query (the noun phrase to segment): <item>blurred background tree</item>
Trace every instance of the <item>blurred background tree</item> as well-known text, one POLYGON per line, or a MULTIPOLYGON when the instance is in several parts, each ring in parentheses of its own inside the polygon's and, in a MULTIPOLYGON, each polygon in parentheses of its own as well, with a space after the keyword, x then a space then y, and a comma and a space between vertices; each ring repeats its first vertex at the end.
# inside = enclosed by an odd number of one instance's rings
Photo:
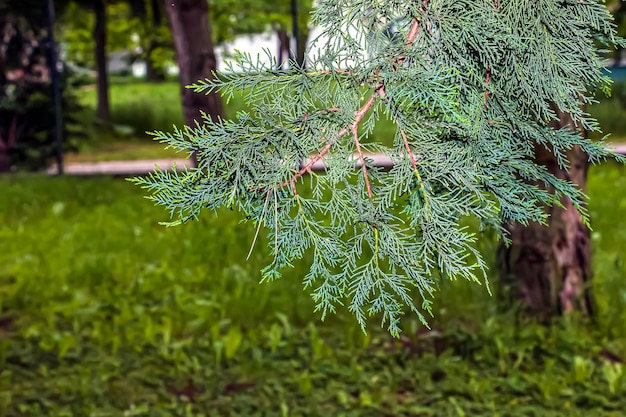
POLYGON ((213 80, 217 65, 212 33, 212 28, 209 18, 209 2, 205 0, 182 0, 174 2, 163 0, 164 5, 170 26, 178 65, 180 88, 185 125, 194 125, 196 120, 201 121, 201 111, 214 120, 224 115, 222 99, 217 92, 210 92, 206 95, 194 94, 192 90, 185 88, 199 79, 208 78, 213 80))
MULTIPOLYGON (((528 227, 515 223, 508 224, 507 229, 511 232, 512 242, 511 246, 500 245, 498 251, 498 263, 504 300, 507 304, 513 301, 529 312, 547 321, 562 313, 576 311, 585 315, 592 315, 595 309, 592 293, 591 237, 589 229, 572 207, 571 201, 563 198, 561 207, 546 208, 550 213, 548 227, 532 222, 528 227)), ((535 160, 556 176, 571 181, 586 191, 589 163, 585 154, 579 147, 575 147, 568 152, 567 156, 571 168, 567 171, 559 167, 556 157, 541 146, 535 145, 535 160)), ((623 47, 619 45, 614 49, 604 53, 613 66, 614 78, 618 84, 615 90, 620 101, 623 89, 621 70, 623 47)), ((608 7, 613 14, 618 35, 622 36, 626 35, 626 7, 623 1, 609 0, 608 7)), ((559 113, 560 121, 552 123, 555 129, 566 128, 573 128, 573 123, 567 114, 559 113)), ((602 117, 598 117, 606 132, 623 133, 623 129, 612 129, 603 123, 602 117)), ((600 92, 598 100, 607 102, 600 92)), ((616 114, 624 110, 615 109, 616 114)))

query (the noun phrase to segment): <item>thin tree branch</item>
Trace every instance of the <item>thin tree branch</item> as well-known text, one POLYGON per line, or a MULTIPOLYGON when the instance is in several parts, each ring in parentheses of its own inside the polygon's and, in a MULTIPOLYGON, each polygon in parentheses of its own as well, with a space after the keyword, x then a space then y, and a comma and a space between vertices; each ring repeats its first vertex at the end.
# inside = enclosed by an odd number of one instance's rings
MULTIPOLYGON (((385 91, 383 82, 379 82, 376 86, 374 91, 365 103, 359 110, 355 112, 355 119, 350 128, 363 171, 369 200, 373 200, 373 193, 361 144, 358 137, 358 128, 360 123, 364 117, 373 106, 376 97, 384 97, 385 91)), ((298 195, 295 185, 295 181, 306 173, 310 172, 310 168, 327 154, 332 146, 332 142, 330 142, 325 138, 319 138, 327 141, 326 145, 314 156, 290 179, 278 185, 277 189, 291 184, 294 195, 298 195)), ((419 31, 420 25, 418 18, 414 19, 407 35, 407 40, 404 45, 411 46, 415 40, 419 31)), ((335 72, 344 75, 351 75, 351 72, 340 70, 326 70, 313 73, 314 74, 328 74, 335 72)), ((401 56, 395 61, 399 67, 407 57, 401 56)), ((334 107, 329 109, 318 111, 321 113, 328 111, 339 111, 339 108, 334 107)), ((345 128, 337 133, 340 138, 348 132, 345 128)), ((308 113, 304 115, 304 119, 308 118, 308 113)), ((413 159, 415 170, 416 164, 413 159)))
MULTIPOLYGON (((330 149, 332 145, 332 142, 327 141, 326 145, 314 156, 291 178, 287 181, 280 183, 277 188, 281 188, 287 185, 291 184, 293 189, 296 180, 305 174, 309 172, 311 167, 318 161, 322 159, 330 149)), ((297 195, 295 188, 294 189, 294 193, 297 195)), ((320 139, 326 140, 324 137, 320 139)))
POLYGON ((373 195, 370 182, 367 168, 361 146, 358 135, 358 128, 359 124, 365 115, 370 110, 373 105, 375 99, 378 94, 378 88, 370 97, 367 102, 363 105, 359 111, 355 112, 355 120, 351 126, 351 130, 353 138, 362 167, 365 182, 369 199, 373 202, 373 195))
POLYGON ((484 110, 487 110, 488 104, 488 100, 490 93, 490 92, 488 88, 491 78, 491 69, 489 66, 486 71, 486 74, 484 83, 485 87, 484 100, 484 110))

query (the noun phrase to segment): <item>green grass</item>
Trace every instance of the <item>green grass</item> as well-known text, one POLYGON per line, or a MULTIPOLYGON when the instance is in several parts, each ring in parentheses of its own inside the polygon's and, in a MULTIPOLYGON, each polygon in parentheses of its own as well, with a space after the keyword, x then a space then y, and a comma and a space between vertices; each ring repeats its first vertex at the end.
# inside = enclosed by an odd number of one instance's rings
MULTIPOLYGON (((605 359, 611 355, 626 358, 626 290, 624 286, 626 235, 626 168, 608 164, 592 169, 589 180, 590 208, 593 220, 595 290, 600 312, 594 325, 571 320, 546 328, 529 323, 520 328, 508 314, 496 314, 495 301, 483 288, 466 282, 442 283, 430 332, 420 327, 414 316, 405 317, 403 339, 392 339, 373 322, 365 336, 349 312, 342 310, 322 323, 301 283, 308 259, 301 261, 279 281, 259 284, 259 269, 272 259, 261 241, 249 261, 245 260, 255 229, 240 222, 235 212, 224 210, 216 217, 206 212, 199 221, 168 229, 156 224, 168 216, 142 197, 143 192, 125 181, 106 178, 46 178, 34 176, 0 178, 0 416, 511 416, 622 416, 626 405, 626 367, 605 359)), ((480 246, 492 253, 496 244, 487 238, 480 246)))
MULTIPOLYGON (((100 161, 179 158, 186 156, 169 149, 164 149, 164 145, 153 141, 148 133, 156 130, 171 131, 174 125, 181 127, 184 123, 180 94, 180 88, 177 81, 169 81, 161 83, 149 83, 118 79, 113 79, 110 88, 110 102, 113 128, 98 126, 94 129, 93 140, 85 144, 79 153, 67 154, 67 162, 96 162, 100 161)), ((90 85, 81 88, 76 91, 80 101, 92 114, 95 120, 96 94, 95 86, 90 85)), ((232 117, 243 107, 232 101, 226 108, 227 116, 232 117)))
MULTIPOLYGON (((160 83, 136 82, 115 82, 110 85, 110 102, 112 123, 132 129, 132 134, 136 137, 150 139, 146 132, 157 130, 171 130, 174 125, 181 127, 184 123, 180 93, 180 87, 178 81, 169 81, 160 83)), ((94 86, 87 86, 77 91, 80 102, 88 108, 95 109, 96 105, 96 91, 94 86)), ((243 110, 244 106, 241 100, 232 100, 225 108, 227 118, 234 117, 237 111, 243 110)))
POLYGON ((110 139, 84 147, 79 153, 68 153, 65 157, 65 163, 84 162, 94 162, 147 159, 145 160, 176 158, 184 158, 184 155, 171 149, 166 149, 162 144, 149 142, 143 139, 131 138, 123 139, 110 139))
MULTIPOLYGON (((113 123, 130 127, 134 130, 133 134, 139 137, 144 136, 146 131, 171 129, 174 124, 179 125, 184 123, 179 85, 174 81, 159 83, 148 83, 144 82, 130 83, 111 83, 110 88, 110 106, 113 123)), ((80 102, 87 107, 95 109, 96 105, 96 93, 95 86, 85 86, 78 93, 80 102)))
MULTIPOLYGON (((180 157, 178 154, 164 149, 163 145, 151 141, 151 137, 145 132, 159 130, 170 131, 174 125, 181 127, 184 123, 180 97, 180 87, 177 81, 169 81, 161 83, 147 83, 130 79, 116 78, 111 81, 110 92, 110 100, 114 130, 96 129, 95 140, 83 147, 80 153, 68 155, 68 162, 77 161, 83 162, 125 159, 129 160, 180 157)), ((623 89, 620 84, 616 85, 613 99, 604 99, 590 108, 593 116, 598 118, 604 132, 612 134, 611 141, 615 143, 626 141, 626 110, 622 104, 623 89)), ((390 121, 381 120, 374 131, 372 139, 388 143, 393 140, 394 128, 390 121)), ((79 89, 77 93, 82 104, 95 113, 96 93, 94 86, 86 86, 79 89)), ((234 117, 237 111, 246 110, 242 100, 236 98, 225 106, 227 119, 234 117)))
MULTIPOLYGON (((96 131, 95 140, 75 156, 68 155, 68 161, 79 161, 83 162, 122 159, 128 160, 157 158, 180 157, 180 155, 165 150, 163 145, 151 141, 151 136, 145 133, 157 130, 171 131, 174 125, 184 126, 180 95, 180 87, 177 81, 158 83, 133 82, 116 79, 110 86, 110 103, 114 130, 101 129, 96 131), (141 141, 146 143, 141 146, 136 145, 141 141), (110 148, 115 148, 116 152, 111 152, 110 148)), ((87 86, 77 90, 80 102, 95 114, 96 92, 94 86, 87 86)), ((375 130, 374 137, 381 138, 388 143, 393 140, 394 129, 390 121, 382 120, 375 130)), ((246 110, 246 106, 239 97, 225 105, 226 118, 233 118, 238 111, 246 110)))

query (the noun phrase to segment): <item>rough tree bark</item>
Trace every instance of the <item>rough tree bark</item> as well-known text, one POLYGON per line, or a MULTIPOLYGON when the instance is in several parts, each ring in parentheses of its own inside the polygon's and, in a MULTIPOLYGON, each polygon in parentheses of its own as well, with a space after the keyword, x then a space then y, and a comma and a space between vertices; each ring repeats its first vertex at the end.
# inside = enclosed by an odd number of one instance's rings
POLYGON ((278 50, 277 61, 280 67, 283 67, 286 61, 292 58, 291 54, 290 45, 290 37, 285 29, 277 29, 278 46, 278 50))
POLYGON ((205 111, 214 121, 219 116, 224 116, 223 105, 220 95, 214 91, 206 95, 196 93, 185 87, 201 79, 213 77, 212 72, 216 70, 217 63, 213 45, 209 20, 209 2, 205 0, 164 0, 164 4, 172 32, 180 77, 180 87, 185 123, 191 126, 201 117, 200 111, 205 111))
MULTIPOLYGON (((8 151, 8 146, 4 139, 1 135, 0 138, 0 173, 10 171, 11 167, 11 162, 8 151)), ((6 69, 4 62, 4 49, 0 49, 0 92, 2 92, 6 82, 6 77, 5 73, 6 69)), ((4 15, 0 19, 0 33, 4 32, 4 15)), ((2 130, 0 126, 0 136, 2 132, 2 130)))
MULTIPOLYGON (((574 311, 579 311, 587 315, 593 315, 593 304, 590 283, 592 275, 591 260, 590 232, 569 200, 563 198, 562 203, 565 208, 556 207, 548 208, 550 216, 547 227, 534 223, 526 227, 516 223, 506 225, 511 234, 512 245, 508 247, 501 245, 498 251, 498 258, 501 280, 506 297, 511 297, 520 302, 523 309, 536 315, 541 321, 546 322, 556 315, 574 311)), ((545 166, 556 176, 570 180, 584 189, 586 184, 588 165, 587 157, 577 146, 567 154, 571 165, 568 173, 560 168, 554 156, 542 146, 535 146, 535 161, 545 166)), ((554 123, 553 127, 558 128, 573 125, 571 118, 565 114, 560 114, 560 121, 554 123)))
POLYGON ((94 34, 95 44, 95 58, 97 73, 97 107, 96 114, 99 120, 105 123, 110 123, 109 87, 108 83, 107 64, 106 46, 107 38, 107 31, 106 29, 107 21, 106 0, 95 0, 94 4, 95 20, 94 34))

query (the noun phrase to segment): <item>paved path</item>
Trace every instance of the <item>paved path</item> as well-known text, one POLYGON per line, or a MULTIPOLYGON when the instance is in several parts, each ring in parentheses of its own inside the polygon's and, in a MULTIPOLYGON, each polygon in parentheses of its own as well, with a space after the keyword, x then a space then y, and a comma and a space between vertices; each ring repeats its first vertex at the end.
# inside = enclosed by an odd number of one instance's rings
POLYGON ((618 145, 613 145, 613 148, 615 152, 619 154, 626 155, 626 144, 616 144, 618 145))
MULTIPOLYGON (((155 167, 170 170, 175 167, 179 171, 192 166, 189 160, 185 159, 161 159, 157 160, 119 161, 84 163, 68 163, 64 168, 64 173, 68 175, 84 176, 89 175, 102 175, 125 176, 145 175, 155 170, 155 167)), ((384 155, 367 155, 367 157, 373 159, 375 166, 387 167, 391 166, 392 161, 384 155)), ((616 153, 626 155, 626 144, 613 145, 613 147, 616 153)), ((322 161, 318 161, 310 167, 315 171, 320 171, 324 169, 324 165, 322 161)), ((55 164, 47 170, 47 173, 53 175, 57 172, 55 164)), ((357 163, 358 166, 358 158, 355 158, 357 163)))
MULTIPOLYGON (((64 173, 68 175, 74 175, 78 176, 87 175, 103 175, 126 176, 143 175, 148 173, 154 171, 156 167, 163 169, 171 170, 175 166, 178 171, 192 166, 189 160, 185 159, 159 159, 156 160, 119 161, 74 163, 69 163, 64 166, 64 173)), ((57 168, 56 164, 47 169, 47 173, 53 175, 57 173, 57 168)))

